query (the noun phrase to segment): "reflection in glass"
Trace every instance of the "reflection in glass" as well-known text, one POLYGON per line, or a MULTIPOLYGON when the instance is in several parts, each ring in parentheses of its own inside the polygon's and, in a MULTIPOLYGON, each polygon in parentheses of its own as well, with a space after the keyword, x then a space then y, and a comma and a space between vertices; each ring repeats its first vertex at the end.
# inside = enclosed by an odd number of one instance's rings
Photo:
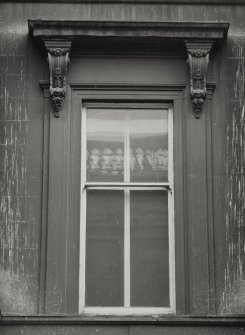
POLYGON ((87 109, 87 181, 106 181, 110 182, 117 181, 129 181, 124 179, 124 162, 126 153, 128 160, 128 165, 127 170, 130 170, 130 181, 137 182, 164 182, 168 180, 168 111, 165 109, 161 110, 131 109, 120 110, 114 109, 87 109), (127 143, 125 148, 125 138, 127 143))
POLYGON ((169 307, 169 263, 168 230, 168 196, 167 191, 130 191, 130 210, 131 224, 130 233, 131 237, 130 241, 131 245, 131 306, 152 307, 169 307))
POLYGON ((87 181, 123 181, 124 161, 124 112, 117 110, 104 110, 102 109, 98 110, 88 109, 87 112, 87 181))
POLYGON ((168 110, 132 110, 130 113, 130 169, 131 181, 144 182, 165 182, 168 178, 168 110))
POLYGON ((123 306, 124 300, 124 295, 123 291, 124 283, 124 267, 123 263, 124 245, 124 191, 91 190, 87 190, 87 211, 86 246, 86 283, 85 306, 123 306))

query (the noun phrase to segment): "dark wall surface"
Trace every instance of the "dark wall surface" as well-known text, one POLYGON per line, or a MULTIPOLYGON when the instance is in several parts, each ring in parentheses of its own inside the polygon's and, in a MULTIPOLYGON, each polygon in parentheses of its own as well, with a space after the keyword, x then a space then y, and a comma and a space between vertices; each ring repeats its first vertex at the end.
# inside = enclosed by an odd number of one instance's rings
MULTIPOLYGON (((231 22, 227 40, 209 67, 208 81, 217 83, 212 106, 212 164, 214 221, 214 230, 216 309, 218 315, 235 314, 244 314, 245 310, 245 182, 244 174, 245 160, 245 33, 245 6, 230 6, 174 4, 120 4, 10 3, 1 3, 0 7, 1 27, 0 54, 0 179, 0 307, 3 314, 38 314, 41 225, 42 219, 42 195, 43 143, 45 139, 43 131, 43 93, 39 85, 39 80, 48 79, 48 66, 45 55, 28 34, 27 19, 75 20, 164 21, 200 21, 231 22)), ((156 71, 147 72, 146 80, 154 78, 159 84, 166 83, 166 77, 161 79, 161 72, 165 73, 159 64, 159 59, 155 61, 156 71)), ((69 76, 70 80, 79 80, 78 75, 84 76, 86 82, 89 65, 78 73, 74 64, 69 76)), ((136 71, 134 76, 146 69, 139 62, 131 67, 136 71)), ((179 72, 180 82, 187 79, 187 71, 179 72)), ((183 330, 181 334, 196 334, 196 330, 192 332, 183 330)), ((13 326, 10 334, 19 334, 22 330, 15 331, 13 326)), ((71 327, 69 334, 77 334, 76 330, 71 327)), ((34 334, 32 328, 28 328, 26 334, 34 334)), ((62 333, 50 328, 50 334, 62 333)), ((91 78, 96 81, 96 70, 92 76, 90 71, 91 78)), ((227 334, 222 329, 214 334, 227 334)), ((237 329, 233 334, 242 334, 242 330, 237 329)), ((79 65, 80 60, 74 59, 74 63, 79 65)), ((178 66, 174 75, 178 78, 178 66)), ((40 328, 40 334, 45 333, 40 328)), ((118 80, 126 81, 123 77, 118 80)), ((89 330, 84 333, 92 334, 89 330)))
POLYGON ((132 327, 124 326, 83 326, 82 328, 79 326, 27 326, 17 327, 11 326, 9 327, 1 327, 1 335, 18 335, 22 334, 29 335, 67 335, 65 334, 74 335, 78 335, 82 334, 87 335, 93 335, 97 334, 106 335, 129 335, 127 334, 137 335, 141 334, 148 335, 154 334, 159 335, 166 335, 170 334, 177 335, 197 335, 195 334, 204 335, 208 334, 213 335, 225 335, 229 334, 236 335, 240 335, 244 334, 244 327, 239 327, 232 329, 229 327, 215 327, 211 328, 201 327, 191 327, 186 326, 178 327, 167 327, 141 326, 130 326, 132 327))

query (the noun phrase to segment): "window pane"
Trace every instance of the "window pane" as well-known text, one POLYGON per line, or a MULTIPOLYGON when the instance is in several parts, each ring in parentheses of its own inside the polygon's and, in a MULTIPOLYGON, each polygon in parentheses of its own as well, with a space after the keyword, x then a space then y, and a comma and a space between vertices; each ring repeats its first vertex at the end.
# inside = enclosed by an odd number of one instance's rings
POLYGON ((142 182, 164 182, 168 180, 168 110, 136 110, 130 112, 130 169, 131 181, 142 182))
POLYGON ((124 114, 122 111, 114 110, 96 110, 88 109, 87 112, 87 181, 123 181, 124 161, 124 126, 125 128, 124 114))
POLYGON ((167 191, 130 191, 130 205, 131 227, 130 231, 131 239, 131 306, 169 307, 169 262, 168 229, 168 196, 167 191))
POLYGON ((85 306, 123 306, 124 300, 124 295, 123 291, 124 283, 124 267, 123 263, 124 245, 124 195, 123 191, 89 190, 87 193, 87 221, 86 244, 86 281, 85 306))

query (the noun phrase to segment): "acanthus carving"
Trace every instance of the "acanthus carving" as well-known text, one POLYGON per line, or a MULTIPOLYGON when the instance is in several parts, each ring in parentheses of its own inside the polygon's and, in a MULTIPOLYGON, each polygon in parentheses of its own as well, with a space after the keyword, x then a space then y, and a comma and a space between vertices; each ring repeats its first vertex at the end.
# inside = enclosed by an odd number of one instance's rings
POLYGON ((50 77, 50 95, 54 110, 55 117, 60 117, 60 112, 64 102, 66 90, 66 79, 67 67, 69 63, 69 54, 71 46, 71 41, 63 40, 48 40, 50 41, 45 41, 45 45, 48 52, 48 58, 50 77))
POLYGON ((197 42, 185 42, 188 54, 188 61, 190 68, 190 93, 192 101, 192 104, 194 115, 199 120, 203 105, 206 97, 207 91, 206 83, 207 85, 207 72, 209 60, 209 55, 212 45, 212 41, 199 41, 197 42))

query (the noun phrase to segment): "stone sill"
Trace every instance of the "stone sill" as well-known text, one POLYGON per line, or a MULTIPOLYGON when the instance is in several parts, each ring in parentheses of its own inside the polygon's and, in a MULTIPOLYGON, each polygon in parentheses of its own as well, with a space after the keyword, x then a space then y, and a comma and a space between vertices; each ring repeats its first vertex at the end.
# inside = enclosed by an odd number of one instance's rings
POLYGON ((245 316, 239 316, 241 315, 233 316, 229 315, 225 316, 132 316, 110 316, 66 315, 20 315, 6 315, 1 315, 0 326, 27 325, 119 325, 123 326, 134 325, 169 326, 180 326, 197 327, 201 326, 218 327, 238 327, 245 326, 245 316))

